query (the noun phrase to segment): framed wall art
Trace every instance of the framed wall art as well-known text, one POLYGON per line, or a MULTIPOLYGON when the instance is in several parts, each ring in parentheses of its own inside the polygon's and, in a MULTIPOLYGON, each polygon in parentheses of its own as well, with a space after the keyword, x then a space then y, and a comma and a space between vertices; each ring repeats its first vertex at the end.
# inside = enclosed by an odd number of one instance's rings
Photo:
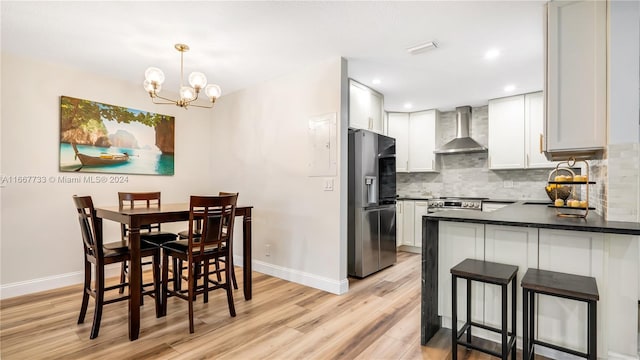
POLYGON ((175 117, 65 96, 61 96, 60 107, 60 146, 59 169, 63 172, 80 172, 103 173, 161 175, 174 175, 174 167, 175 117))

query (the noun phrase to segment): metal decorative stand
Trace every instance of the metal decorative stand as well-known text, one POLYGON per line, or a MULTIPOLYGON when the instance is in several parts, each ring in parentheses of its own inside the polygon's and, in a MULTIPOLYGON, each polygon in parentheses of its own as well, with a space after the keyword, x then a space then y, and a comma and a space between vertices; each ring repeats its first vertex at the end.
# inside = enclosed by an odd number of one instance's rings
POLYGON ((585 218, 587 217, 589 210, 595 210, 595 208, 589 206, 589 185, 596 183, 593 181, 589 181, 589 163, 585 160, 576 160, 574 157, 566 161, 560 162, 556 165, 556 169, 551 171, 554 177, 550 177, 548 184, 556 184, 555 189, 552 193, 555 191, 555 200, 560 199, 558 192, 559 186, 572 186, 571 193, 562 206, 550 205, 556 209, 557 215, 562 217, 585 218), (576 181, 576 176, 573 177, 571 181, 555 181, 555 174, 557 176, 560 170, 569 170, 575 167, 578 162, 584 163, 586 168, 586 175, 584 179, 580 178, 580 180, 576 181), (580 205, 575 207, 576 198, 576 186, 586 186, 585 196, 586 206, 580 205))

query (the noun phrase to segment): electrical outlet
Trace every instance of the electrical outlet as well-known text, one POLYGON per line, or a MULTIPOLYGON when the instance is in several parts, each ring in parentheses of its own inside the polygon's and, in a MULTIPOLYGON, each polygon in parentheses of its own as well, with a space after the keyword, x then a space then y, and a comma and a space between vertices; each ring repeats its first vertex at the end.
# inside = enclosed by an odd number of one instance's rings
POLYGON ((503 183, 503 187, 506 188, 513 188, 514 186, 514 184, 512 180, 505 180, 503 183))
POLYGON ((266 244, 265 247, 265 256, 270 256, 270 244, 266 244))
POLYGON ((325 178, 324 181, 324 191, 333 191, 334 186, 334 182, 333 178, 325 178))

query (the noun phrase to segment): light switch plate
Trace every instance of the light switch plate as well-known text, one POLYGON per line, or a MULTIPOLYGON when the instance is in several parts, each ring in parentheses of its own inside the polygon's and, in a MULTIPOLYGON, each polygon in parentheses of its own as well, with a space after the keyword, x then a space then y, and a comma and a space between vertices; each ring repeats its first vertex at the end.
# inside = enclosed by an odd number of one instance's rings
POLYGON ((332 178, 324 178, 324 191, 333 191, 334 185, 334 179, 332 178))

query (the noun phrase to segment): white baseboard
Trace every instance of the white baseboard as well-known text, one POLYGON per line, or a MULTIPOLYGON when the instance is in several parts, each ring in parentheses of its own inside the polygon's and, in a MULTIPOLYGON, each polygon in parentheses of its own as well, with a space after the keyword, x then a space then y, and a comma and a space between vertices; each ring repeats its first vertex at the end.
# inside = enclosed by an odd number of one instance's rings
MULTIPOLYGON (((255 271, 318 289, 339 295, 348 292, 348 279, 337 281, 308 273, 254 260, 252 264, 255 271)), ((72 285, 82 284, 84 278, 83 271, 73 272, 7 284, 0 285, 0 300, 54 289, 72 285)), ((106 278, 120 275, 120 266, 108 266, 105 274, 106 278)), ((242 256, 234 256, 235 265, 242 265, 242 256)))
MULTIPOLYGON (((257 260, 252 261, 253 270, 264 274, 276 277, 303 285, 311 287, 338 295, 345 294, 348 290, 348 281, 346 278, 339 281, 293 269, 287 268, 257 260)), ((234 261, 236 265, 242 264, 242 256, 234 256, 234 261)))
MULTIPOLYGON (((72 285, 82 284, 84 280, 84 271, 78 271, 57 275, 51 276, 13 283, 0 285, 0 300, 54 289, 72 285)), ((119 276, 120 272, 120 266, 116 267, 106 267, 105 277, 119 276)))

